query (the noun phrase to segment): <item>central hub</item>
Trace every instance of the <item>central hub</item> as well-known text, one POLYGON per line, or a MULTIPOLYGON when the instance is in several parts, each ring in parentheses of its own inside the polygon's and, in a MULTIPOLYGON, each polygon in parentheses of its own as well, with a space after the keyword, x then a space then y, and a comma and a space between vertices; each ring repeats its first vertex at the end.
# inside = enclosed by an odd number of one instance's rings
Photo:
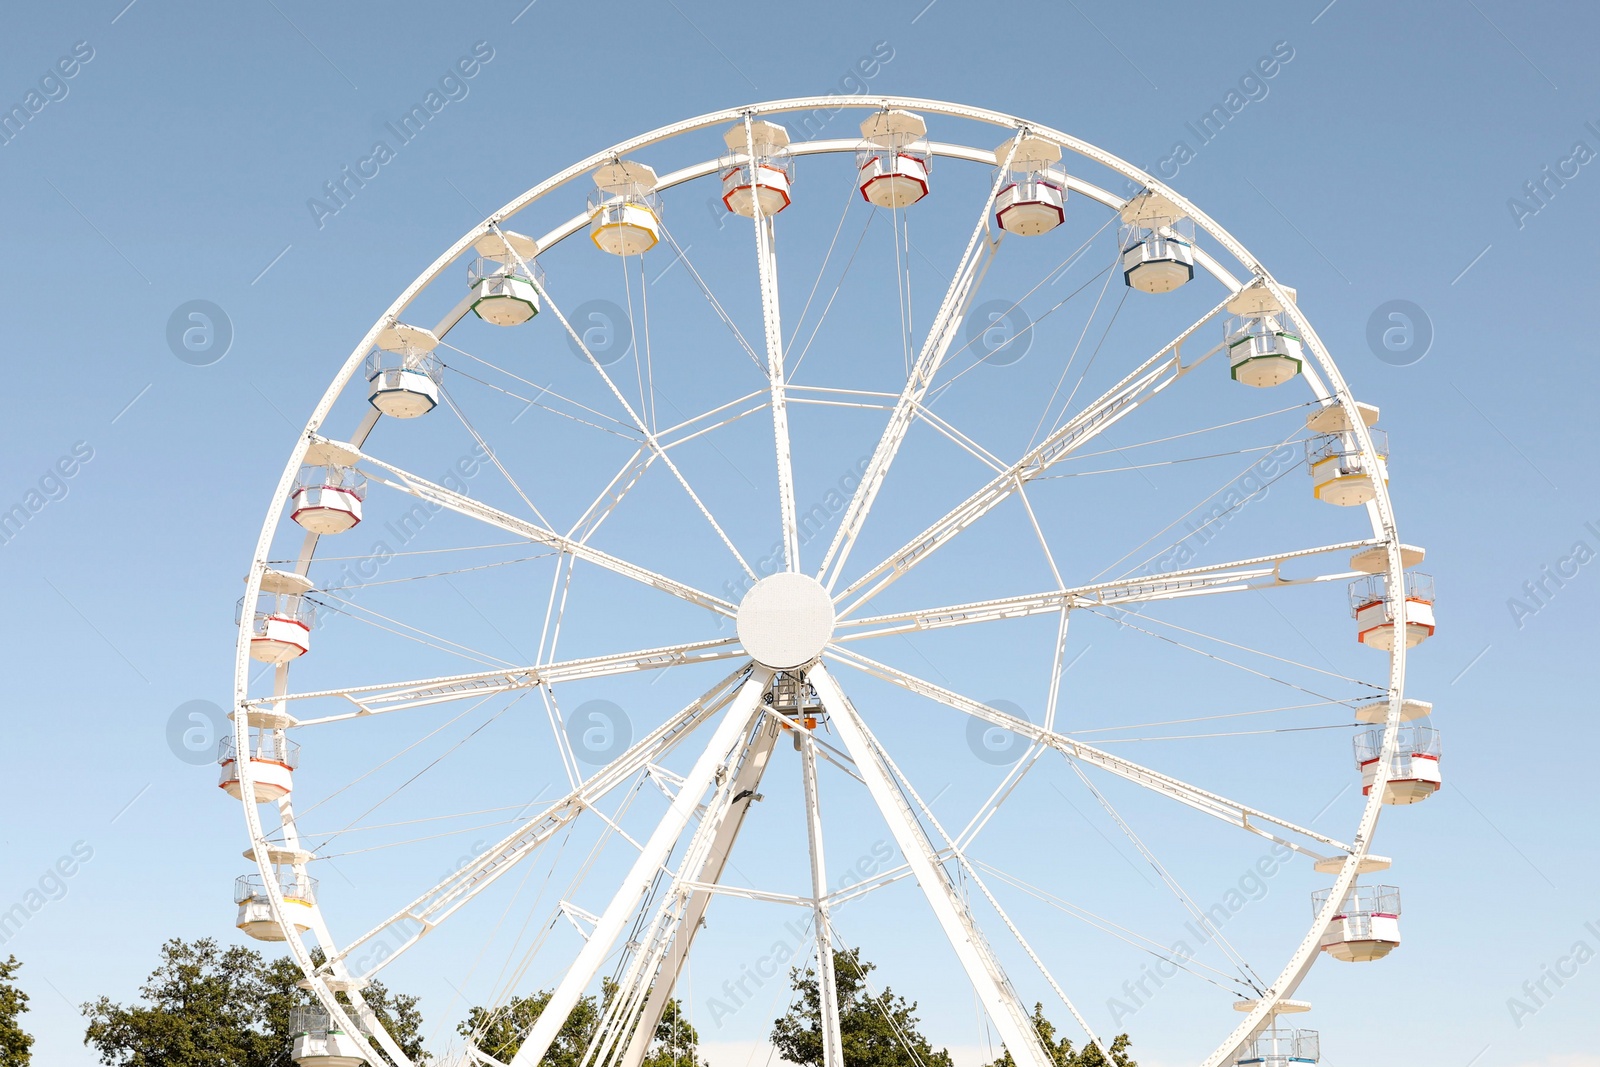
POLYGON ((832 635, 836 620, 833 603, 827 591, 816 579, 800 573, 782 572, 760 580, 750 589, 739 605, 736 622, 737 633, 747 653, 761 665, 778 671, 804 666, 818 657, 832 635))

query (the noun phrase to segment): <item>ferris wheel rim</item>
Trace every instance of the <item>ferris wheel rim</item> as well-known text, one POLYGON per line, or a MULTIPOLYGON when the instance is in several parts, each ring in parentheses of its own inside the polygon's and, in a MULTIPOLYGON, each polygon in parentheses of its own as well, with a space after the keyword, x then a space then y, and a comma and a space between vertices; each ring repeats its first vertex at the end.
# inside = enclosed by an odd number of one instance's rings
MULTIPOLYGON (((1315 376, 1309 379, 1319 399, 1343 407, 1364 457, 1376 470, 1374 442, 1337 365, 1294 298, 1231 234, 1170 186, 1105 150, 1052 128, 992 110, 917 98, 891 97, 860 98, 814 97, 772 101, 711 112, 618 143, 527 189, 466 233, 416 278, 373 325, 338 372, 314 410, 291 453, 264 522, 246 588, 247 604, 259 593, 270 545, 305 453, 382 330, 398 322, 405 309, 476 241, 537 201, 622 154, 729 121, 822 108, 862 110, 901 108, 986 123, 1040 136, 1170 199, 1250 273, 1242 284, 1215 260, 1202 265, 1231 292, 1259 284, 1273 295, 1301 331, 1328 389, 1315 376)), ((1205 1065, 1219 1066, 1255 1031, 1280 1000, 1291 997, 1317 956, 1316 946, 1340 902, 1358 877, 1383 805, 1383 788, 1400 720, 1405 671, 1406 642, 1396 641, 1390 657, 1389 712, 1379 781, 1368 797, 1349 854, 1311 931, 1269 990, 1205 1065)), ((1388 549, 1386 574, 1392 589, 1405 580, 1399 539, 1386 480, 1374 479, 1375 497, 1370 511, 1375 543, 1388 549)), ((282 910, 247 759, 243 761, 240 786, 255 858, 276 909, 282 910)), ((235 652, 235 742, 243 752, 249 741, 249 620, 243 619, 235 652)), ((934 152, 976 163, 994 162, 995 153, 960 145, 929 142, 934 152)), ((1113 210, 1125 201, 1070 174, 1074 190, 1113 210)), ((794 146, 797 154, 849 151, 856 142, 841 140, 833 143, 803 142, 794 146)), ((291 924, 285 930, 290 950, 310 976, 312 958, 291 924)), ((702 178, 721 158, 665 176, 674 185, 702 178)), ((343 1010, 326 988, 316 988, 317 996, 337 1017, 343 1010)), ((314 558, 316 535, 308 535, 302 559, 314 558)), ((1396 627, 1406 626, 1404 598, 1399 599, 1396 627)))

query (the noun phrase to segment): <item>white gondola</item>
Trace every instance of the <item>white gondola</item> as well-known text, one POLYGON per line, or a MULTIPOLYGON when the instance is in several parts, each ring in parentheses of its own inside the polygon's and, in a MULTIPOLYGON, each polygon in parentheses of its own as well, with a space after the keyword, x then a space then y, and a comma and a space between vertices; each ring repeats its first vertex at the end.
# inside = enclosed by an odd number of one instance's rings
MULTIPOLYGON (((273 912, 269 895, 261 874, 237 877, 235 884, 234 901, 238 906, 236 927, 256 940, 274 942, 286 941, 284 929, 273 912)), ((311 928, 317 880, 285 869, 276 878, 282 900, 283 921, 303 933, 311 928)))
POLYGON ((326 1010, 319 1008, 296 1008, 290 1012, 290 1033, 294 1036, 291 1057, 300 1067, 364 1067, 367 1061, 361 1050, 361 1043, 356 1037, 341 1030, 326 1010))
MULTIPOLYGON (((1312 410, 1306 417, 1307 428, 1315 433, 1348 433, 1352 428, 1352 423, 1343 405, 1333 400, 1312 410)), ((1373 426, 1379 421, 1380 410, 1377 406, 1357 401, 1355 406, 1363 424, 1369 427, 1373 426)))
MULTIPOLYGON (((261 730, 252 735, 248 756, 256 803, 273 803, 292 792, 293 772, 299 764, 299 744, 286 738, 281 730, 261 730)), ((223 737, 219 744, 218 761, 220 766, 219 787, 236 800, 243 796, 234 736, 223 737)))
POLYGON ((643 163, 619 160, 598 168, 592 176, 597 188, 589 197, 590 239, 602 251, 621 256, 638 255, 650 250, 658 243, 661 231, 661 204, 654 191, 657 185, 657 176, 653 169, 643 163))
MULTIPOLYGON (((251 657, 257 661, 276 665, 286 663, 308 652, 310 632, 315 620, 315 604, 304 597, 313 587, 308 578, 291 572, 269 570, 263 573, 260 591, 251 612, 252 620, 251 657)), ((235 623, 243 623, 247 603, 242 597, 236 607, 235 623)))
POLYGON ((774 216, 790 205, 793 176, 793 159, 785 152, 790 140, 787 130, 781 125, 763 120, 753 120, 749 132, 742 121, 725 132, 724 139, 731 152, 748 158, 726 170, 722 175, 723 203, 730 212, 753 219, 757 204, 764 217, 774 216), (747 157, 753 145, 753 161, 747 157))
MULTIPOLYGON (((1371 574, 1381 574, 1387 571, 1389 559, 1387 546, 1377 545, 1352 554, 1350 561, 1351 569, 1371 574)), ((1425 550, 1420 547, 1402 544, 1400 550, 1402 569, 1409 569, 1421 564, 1425 558, 1425 550)))
MULTIPOLYGON (((1358 721, 1369 724, 1380 725, 1386 722, 1390 708, 1389 699, 1380 699, 1357 706, 1354 710, 1354 716, 1358 721)), ((1402 700, 1400 718, 1401 722, 1408 722, 1431 715, 1434 706, 1428 701, 1406 698, 1402 700)))
POLYGON ((307 531, 320 535, 331 535, 344 532, 359 524, 362 519, 362 508, 367 486, 366 478, 347 466, 302 466, 290 498, 291 519, 307 531))
MULTIPOLYGON (((1252 387, 1271 387, 1282 383, 1301 373, 1304 360, 1302 342, 1285 310, 1264 286, 1254 286, 1241 291, 1228 301, 1226 308, 1233 316, 1226 325, 1225 342, 1229 351, 1230 372, 1233 379, 1252 387)), ((1291 299, 1296 295, 1294 289, 1286 289, 1291 299)))
MULTIPOLYGON (((1443 786, 1440 764, 1440 740, 1438 730, 1425 726, 1408 725, 1400 727, 1396 751, 1391 761, 1389 781, 1385 789, 1383 803, 1393 805, 1412 804, 1429 798, 1443 786)), ((1363 795, 1370 795, 1381 760, 1384 731, 1375 729, 1358 734, 1353 740, 1356 763, 1363 776, 1363 795)))
POLYGON ((1061 147, 1039 137, 1023 136, 1014 149, 1011 139, 997 147, 995 154, 997 166, 1010 159, 1005 180, 995 200, 995 221, 1001 230, 1021 236, 1033 236, 1050 232, 1064 221, 1064 206, 1067 194, 1065 173, 1056 165, 1061 160, 1061 147))
POLYGON ((1316 1064, 1320 1057, 1320 1044, 1318 1031, 1273 1027, 1259 1032, 1246 1043, 1240 1051, 1236 1060, 1236 1064, 1266 1067, 1290 1067, 1295 1064, 1316 1064))
POLYGON ((1121 209, 1122 229, 1122 268, 1126 286, 1151 294, 1169 292, 1187 283, 1194 277, 1194 223, 1169 199, 1153 191, 1147 191, 1133 198, 1121 209))
POLYGON ((402 419, 416 418, 429 412, 438 404, 440 368, 432 353, 439 340, 430 329, 397 323, 381 331, 377 340, 377 348, 366 360, 366 374, 369 384, 369 402, 384 415, 402 419))
MULTIPOLYGON (((1294 1014, 1309 1012, 1313 1008, 1309 1001, 1285 998, 1274 1001, 1271 1011, 1271 1015, 1294 1014)), ((1232 1001, 1233 1010, 1242 1014, 1247 1014, 1255 1010, 1260 1005, 1260 1000, 1253 998, 1239 998, 1232 1001)))
MULTIPOLYGON (((1356 621, 1358 640, 1369 647, 1391 652, 1394 644, 1395 617, 1394 598, 1388 589, 1386 575, 1371 575, 1353 583, 1349 586, 1352 614, 1356 621)), ((1412 571, 1405 574, 1403 599, 1405 603, 1406 623, 1405 644, 1410 649, 1435 633, 1434 584, 1432 576, 1412 571)))
POLYGON ((1376 485, 1380 480, 1387 484, 1386 462, 1388 453, 1387 435, 1383 430, 1369 429, 1377 457, 1376 470, 1370 468, 1352 433, 1333 433, 1320 435, 1306 441, 1307 460, 1316 499, 1339 506, 1356 506, 1365 504, 1376 497, 1376 485))
MULTIPOLYGON (((1392 886, 1357 886, 1351 888, 1322 938, 1319 948, 1331 957, 1348 962, 1361 962, 1379 959, 1387 955, 1400 944, 1400 891, 1392 886)), ((1332 890, 1324 889, 1313 892, 1313 912, 1319 912, 1331 895, 1332 890)))
POLYGON ((491 231, 478 239, 473 246, 479 256, 468 269, 469 284, 473 295, 472 311, 482 320, 501 327, 518 325, 534 318, 540 312, 540 295, 544 286, 544 275, 535 258, 538 252, 537 242, 522 234, 503 231, 491 231))
POLYGON ((926 151, 914 151, 912 147, 926 137, 926 123, 920 116, 905 110, 884 110, 873 114, 861 123, 862 137, 868 144, 857 155, 858 187, 864 199, 878 207, 893 209, 908 207, 926 197, 930 190, 929 174, 930 158, 926 151))

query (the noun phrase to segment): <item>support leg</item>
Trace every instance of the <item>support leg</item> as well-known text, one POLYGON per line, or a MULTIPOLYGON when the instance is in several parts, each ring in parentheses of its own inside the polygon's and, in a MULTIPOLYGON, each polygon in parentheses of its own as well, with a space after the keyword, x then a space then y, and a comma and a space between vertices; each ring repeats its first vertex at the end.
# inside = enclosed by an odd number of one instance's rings
POLYGON ((675 801, 654 831, 584 945, 511 1062, 510 1067, 533 1067, 543 1059, 553 1040, 610 953, 615 942, 670 855, 704 795, 714 782, 727 776, 729 762, 761 713, 761 701, 774 672, 756 665, 731 704, 707 746, 689 772, 675 801))
POLYGON ((895 784, 872 735, 825 667, 818 663, 807 674, 811 681, 908 863, 937 920, 1013 1059, 1022 1067, 1054 1067, 1051 1059, 1043 1048, 1027 1012, 941 863, 931 841, 895 784))

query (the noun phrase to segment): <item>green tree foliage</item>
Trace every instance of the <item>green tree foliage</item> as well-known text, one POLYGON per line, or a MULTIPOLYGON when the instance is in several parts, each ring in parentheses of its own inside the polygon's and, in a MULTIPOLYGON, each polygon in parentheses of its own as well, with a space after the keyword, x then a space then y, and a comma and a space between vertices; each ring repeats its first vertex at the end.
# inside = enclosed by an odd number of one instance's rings
POLYGON ((656 1029, 655 1038, 651 1050, 643 1062, 643 1067, 707 1067, 706 1061, 700 1057, 698 1045, 699 1037, 697 1030, 683 1016, 680 1002, 674 997, 667 1002, 661 1020, 656 1029))
MULTIPOLYGON (((1057 1067, 1137 1067, 1137 1063, 1126 1053, 1131 1041, 1127 1034, 1118 1035, 1108 1047, 1112 1058, 1108 1063, 1100 1048, 1092 1043, 1086 1043, 1082 1049, 1074 1051, 1072 1040, 1065 1037, 1057 1038, 1057 1028, 1043 1015, 1042 1004, 1036 1002, 1032 1022, 1044 1048, 1057 1067)), ((986 1067, 1016 1067, 1009 1050, 1005 1050, 1002 1056, 986 1067)))
MULTIPOLYGON (((552 991, 540 991, 525 997, 512 998, 503 1008, 494 1010, 479 1006, 473 1008, 456 1030, 483 1052, 503 1062, 509 1062, 551 999, 552 991)), ((616 996, 616 983, 607 978, 602 984, 602 997, 582 997, 556 1036, 542 1062, 545 1067, 578 1067, 596 1034, 603 1015, 616 996)), ((667 1002, 643 1067, 707 1067, 699 1054, 697 1030, 684 1019, 679 1001, 674 997, 667 1002)))
MULTIPOLYGON (((935 1051, 920 1032, 915 1003, 896 996, 888 986, 874 996, 867 977, 875 966, 860 960, 857 950, 835 950, 834 963, 844 1067, 952 1067, 946 1050, 935 1051)), ((814 971, 791 969, 791 984, 797 996, 786 1015, 775 1021, 771 1039, 784 1059, 801 1067, 821 1067, 823 1059, 818 979, 814 971)), ((1057 1036, 1057 1028, 1043 1015, 1042 1004, 1036 1004, 1032 1020, 1042 1044, 1057 1067, 1138 1067, 1126 1051, 1131 1043, 1127 1034, 1120 1035, 1109 1045, 1110 1062, 1092 1042, 1075 1051, 1071 1039, 1057 1036)), ((986 1067, 1016 1067, 1009 1050, 986 1067)))
POLYGON ((26 1067, 30 1064, 33 1039, 22 1027, 20 1018, 27 1010, 28 996, 16 985, 15 976, 21 965, 14 955, 0 962, 0 1067, 26 1067))
MULTIPOLYGON (((909 1002, 886 987, 878 994, 871 993, 868 977, 876 965, 860 960, 857 950, 834 951, 834 966, 844 1067, 953 1067, 947 1050, 935 1051, 920 1031, 915 1002, 909 1002)), ((783 1059, 803 1067, 821 1067, 823 1060, 819 984, 815 970, 792 968, 789 976, 796 995, 786 1015, 776 1020, 770 1037, 783 1059)))
POLYGON ((98 1051, 104 1064, 131 1067, 196 1067, 219 1064, 265 1067, 283 1047, 261 1025, 261 1008, 267 993, 257 953, 239 946, 223 948, 209 938, 190 943, 175 938, 162 946, 160 963, 139 991, 146 1004, 125 1007, 104 997, 82 1006, 90 1021, 84 1041, 98 1051))
MULTIPOLYGON (((526 997, 514 997, 502 1009, 494 1010, 475 1005, 457 1029, 462 1036, 475 1043, 479 1050, 503 1062, 509 1062, 520 1047, 523 1038, 543 1012, 553 994, 549 991, 538 991, 526 997)), ((585 997, 578 1003, 557 1035, 543 1061, 544 1067, 577 1067, 598 1022, 598 1010, 593 997, 585 997)))
MULTIPOLYGON (((188 942, 174 938, 161 947, 161 962, 139 990, 143 1002, 125 1006, 104 997, 82 1005, 89 1022, 85 1038, 108 1067, 283 1067, 294 1037, 289 1028, 290 1010, 317 1004, 311 993, 298 987, 302 974, 291 959, 264 960, 259 952, 240 946, 223 947, 210 938, 188 942)), ((395 995, 375 981, 362 992, 365 999, 403 1049, 419 1064, 427 1062, 418 1037, 422 1022, 415 996, 395 995)))

